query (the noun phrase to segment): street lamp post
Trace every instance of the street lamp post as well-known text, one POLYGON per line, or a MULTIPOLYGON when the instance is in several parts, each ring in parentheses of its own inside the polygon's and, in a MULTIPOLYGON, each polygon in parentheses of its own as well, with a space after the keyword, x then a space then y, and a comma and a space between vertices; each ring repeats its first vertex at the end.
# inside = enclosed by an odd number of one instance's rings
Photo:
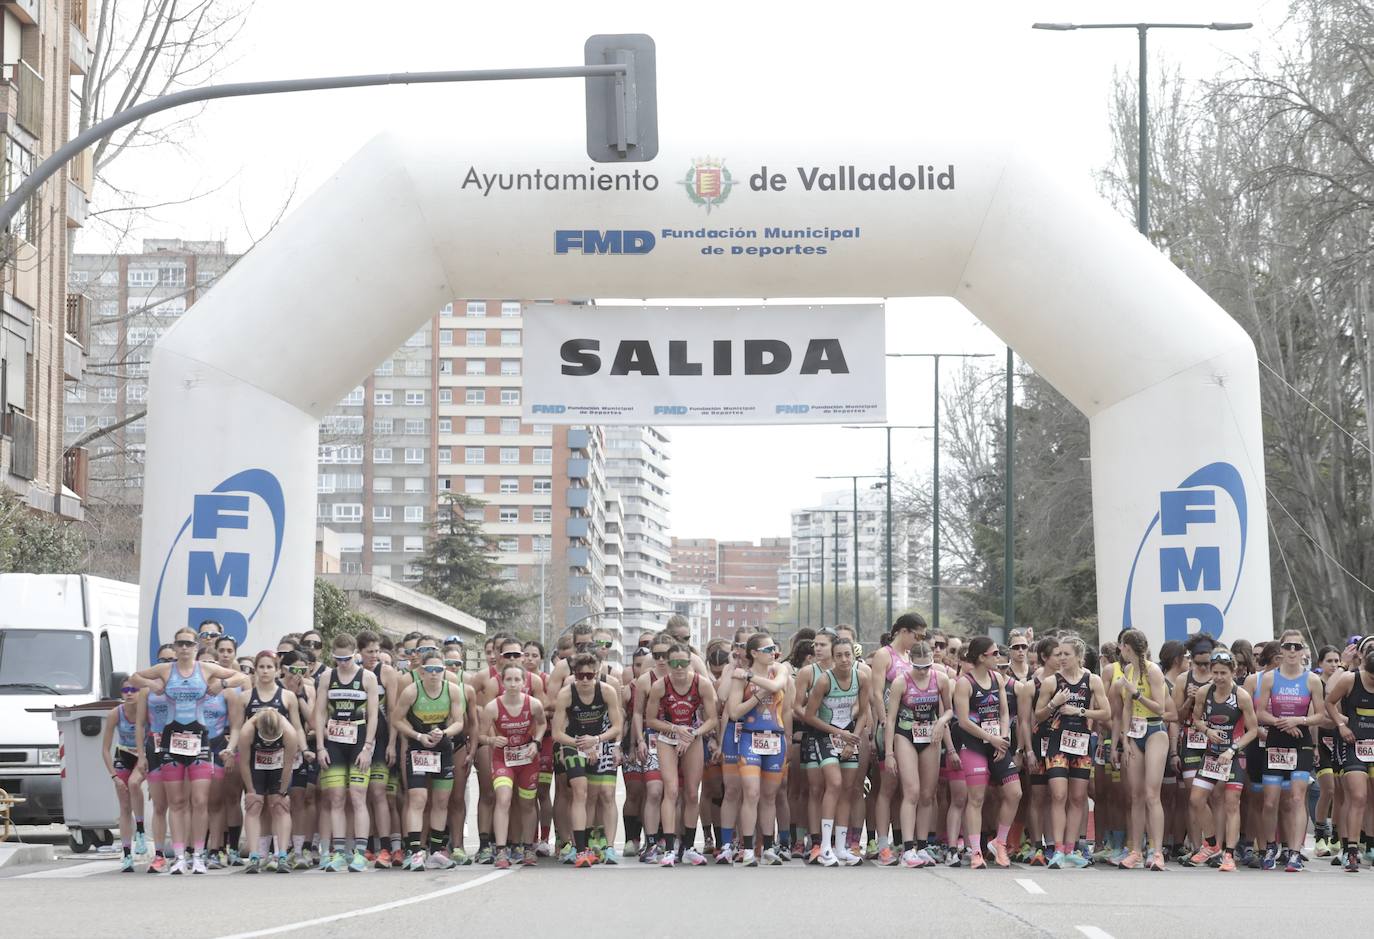
POLYGON ((895 429, 932 430, 932 425, 887 425, 880 427, 876 425, 843 425, 845 429, 860 430, 884 429, 886 439, 886 491, 885 527, 886 587, 886 612, 888 629, 894 621, 892 545, 893 517, 892 451, 891 444, 891 432, 895 429))
POLYGON ((941 358, 973 358, 990 357, 992 353, 887 353, 887 357, 904 358, 929 358, 933 360, 934 415, 933 419, 932 522, 931 629, 937 629, 939 625, 940 591, 940 475, 939 471, 940 449, 939 424, 940 412, 940 377, 939 366, 941 358))
POLYGON ((1253 24, 1246 22, 1178 23, 1166 22, 1114 23, 1041 23, 1032 24, 1033 29, 1056 31, 1070 31, 1082 29, 1135 29, 1138 34, 1139 66, 1138 71, 1138 180, 1137 221, 1139 233, 1148 236, 1148 159, 1149 149, 1147 83, 1147 34, 1149 29, 1206 29, 1218 31, 1249 30, 1253 24))
MULTIPOLYGON (((842 474, 840 475, 820 475, 816 479, 851 479, 853 486, 853 515, 852 528, 853 554, 852 558, 854 591, 854 619, 855 635, 862 639, 861 622, 859 563, 859 531, 858 479, 883 479, 883 475, 873 474, 842 474)), ((838 595, 839 591, 838 574, 838 540, 836 546, 836 619, 838 623, 838 595)), ((836 519, 836 534, 838 534, 838 523, 836 519)))

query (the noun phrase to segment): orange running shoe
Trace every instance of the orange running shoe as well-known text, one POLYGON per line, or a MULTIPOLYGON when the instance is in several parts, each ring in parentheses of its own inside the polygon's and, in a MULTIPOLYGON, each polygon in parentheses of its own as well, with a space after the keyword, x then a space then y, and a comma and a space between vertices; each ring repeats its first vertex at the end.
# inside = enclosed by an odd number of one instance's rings
POLYGON ((1228 850, 1223 852, 1219 870, 1225 872, 1235 872, 1236 866, 1233 853, 1228 850))
POLYGON ((880 866, 893 866, 897 864, 899 860, 899 856, 894 852, 890 846, 884 846, 878 853, 876 860, 880 866))
POLYGON ((1156 850, 1153 854, 1147 868, 1153 871, 1165 871, 1165 859, 1162 851, 1156 850))
POLYGON ((813 844, 808 855, 807 860, 807 864, 818 864, 822 853, 822 849, 819 843, 813 844))
POLYGON ((995 862, 998 867, 1005 869, 1010 867, 1010 859, 1006 847, 1006 845, 1002 842, 995 839, 989 842, 989 846, 993 848, 995 857, 995 862))
POLYGON ((972 851, 970 854, 970 867, 973 869, 981 869, 986 867, 986 862, 981 851, 972 851))
POLYGON ((1133 850, 1125 856, 1117 866, 1121 869, 1135 869, 1142 866, 1143 862, 1143 857, 1139 851, 1133 850))
POLYGON ((1189 860, 1192 866, 1199 866, 1206 863, 1220 853, 1217 849, 1213 848, 1204 842, 1192 856, 1189 860))

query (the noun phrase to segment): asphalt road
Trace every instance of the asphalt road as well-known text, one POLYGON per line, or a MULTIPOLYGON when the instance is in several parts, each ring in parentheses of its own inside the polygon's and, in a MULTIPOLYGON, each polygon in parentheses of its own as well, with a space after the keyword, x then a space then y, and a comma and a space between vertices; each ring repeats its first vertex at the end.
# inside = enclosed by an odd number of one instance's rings
POLYGON ((750 869, 717 867, 661 869, 630 861, 617 868, 571 869, 543 859, 537 868, 499 872, 483 866, 444 872, 298 873, 247 877, 237 870, 178 877, 117 873, 115 860, 72 859, 0 871, 0 905, 6 936, 120 937, 169 932, 200 937, 301 936, 359 936, 384 930, 391 935, 497 935, 531 931, 564 917, 581 918, 599 935, 678 936, 727 924, 758 937, 873 934, 1052 936, 1126 939, 1195 934, 1209 921, 1233 935, 1302 935, 1320 912, 1365 904, 1374 873, 1347 874, 1318 861, 1305 873, 1171 869, 1163 873, 1095 868, 1073 872, 1022 868, 1002 870, 805 867, 796 862, 782 867, 750 869))

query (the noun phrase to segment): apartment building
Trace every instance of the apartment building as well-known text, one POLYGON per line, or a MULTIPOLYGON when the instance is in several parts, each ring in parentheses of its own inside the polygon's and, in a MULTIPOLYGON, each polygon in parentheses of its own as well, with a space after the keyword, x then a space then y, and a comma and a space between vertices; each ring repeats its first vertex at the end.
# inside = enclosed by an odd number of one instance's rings
POLYGON ((671 541, 669 533, 669 437, 662 429, 648 426, 614 426, 605 428, 607 484, 620 495, 621 572, 622 627, 626 635, 637 636, 642 628, 660 628, 673 608, 669 587, 671 583, 671 541))
MULTIPOLYGON (((790 602, 791 590, 808 582, 818 586, 823 576, 828 586, 837 580, 844 588, 853 588, 855 557, 853 494, 849 490, 825 493, 819 505, 791 510, 791 554, 790 575, 779 583, 779 602, 784 605, 790 602)), ((859 493, 857 569, 860 590, 871 589, 885 597, 887 572, 886 561, 887 537, 884 493, 861 489, 859 493)), ((905 607, 911 604, 910 585, 906 561, 908 553, 903 527, 895 525, 892 539, 893 595, 896 606, 905 607)))
POLYGON ((707 538, 674 538, 671 543, 672 561, 672 578, 674 583, 719 584, 732 591, 773 590, 788 580, 790 541, 787 537, 760 538, 757 543, 749 541, 719 541, 707 538))
MULTIPOLYGON (((0 485, 12 490, 33 508, 75 519, 82 518, 86 476, 85 451, 65 451, 65 388, 81 382, 87 355, 89 306, 81 294, 67 291, 68 239, 86 220, 93 173, 88 151, 48 180, 11 221, 7 238, 0 242, 0 485)), ((86 74, 90 64, 89 30, 85 0, 25 0, 0 4, 0 118, 3 122, 4 148, 0 187, 7 198, 34 169, 67 140, 73 119, 72 77, 86 74)))

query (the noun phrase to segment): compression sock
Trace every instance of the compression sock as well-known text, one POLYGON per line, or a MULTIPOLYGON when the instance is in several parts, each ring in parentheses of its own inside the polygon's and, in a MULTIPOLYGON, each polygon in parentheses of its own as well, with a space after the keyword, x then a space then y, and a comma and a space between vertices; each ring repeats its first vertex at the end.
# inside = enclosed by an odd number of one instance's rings
POLYGON ((448 836, 448 828, 440 830, 435 830, 431 829, 429 837, 429 850, 431 853, 445 849, 448 836))
POLYGON ((242 826, 230 825, 227 829, 227 847, 236 851, 239 849, 241 837, 242 826))
POLYGON ((136 832, 140 834, 144 834, 144 821, 141 817, 135 819, 136 832))
POLYGON ((779 831, 777 838, 778 843, 780 847, 790 850, 793 839, 793 833, 791 829, 779 831))
POLYGON ((332 853, 343 855, 346 847, 346 839, 342 837, 333 837, 331 843, 332 853))
POLYGON ((585 852, 588 848, 589 838, 588 829, 580 829, 574 830, 574 842, 576 851, 579 853, 585 852))
POLYGON ((969 837, 969 841, 973 854, 981 854, 981 841, 982 837, 981 832, 974 832, 969 837))
POLYGON ((1005 847, 1007 846, 1010 827, 1009 825, 998 825, 997 829, 996 840, 1005 847))
POLYGON ((626 839, 632 841, 638 841, 642 832, 642 821, 641 817, 637 815, 626 814, 623 816, 625 828, 626 839))
POLYGON ((755 838, 753 834, 743 835, 743 846, 745 850, 753 850, 755 838))
POLYGON ((402 838, 400 832, 390 834, 389 841, 390 849, 393 854, 398 853, 402 851, 402 838))
POLYGON ((733 844, 735 836, 735 829, 723 826, 720 830, 720 844, 722 847, 727 844, 733 844))
POLYGON ((899 844, 903 843, 903 833, 899 826, 895 825, 891 825, 892 835, 891 844, 899 844))
POLYGON ((492 833, 488 832, 479 832, 479 849, 493 846, 494 837, 492 833))
POLYGON ((684 832, 682 842, 682 849, 686 851, 694 848, 697 834, 697 828, 693 827, 684 827, 684 832))
POLYGON ((416 831, 406 833, 406 847, 409 853, 414 853, 421 850, 421 833, 416 831))
POLYGON ((822 819, 819 843, 823 852, 827 852, 832 850, 832 837, 834 830, 834 823, 833 819, 822 819))

